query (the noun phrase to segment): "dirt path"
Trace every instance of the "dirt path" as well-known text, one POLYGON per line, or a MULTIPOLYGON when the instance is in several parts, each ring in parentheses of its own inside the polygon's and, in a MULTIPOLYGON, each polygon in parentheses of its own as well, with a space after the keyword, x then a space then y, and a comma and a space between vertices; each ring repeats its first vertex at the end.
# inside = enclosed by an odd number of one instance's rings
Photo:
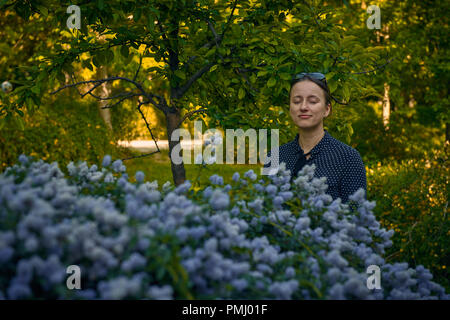
MULTIPOLYGON (((137 150, 141 152, 150 152, 156 150, 156 146, 154 140, 134 140, 130 141, 118 141, 118 144, 121 146, 137 150)), ((191 141, 181 141, 181 143, 183 150, 190 150, 196 145, 202 145, 202 140, 193 140, 191 141)), ((158 140, 157 143, 160 150, 168 150, 168 140, 158 140)))

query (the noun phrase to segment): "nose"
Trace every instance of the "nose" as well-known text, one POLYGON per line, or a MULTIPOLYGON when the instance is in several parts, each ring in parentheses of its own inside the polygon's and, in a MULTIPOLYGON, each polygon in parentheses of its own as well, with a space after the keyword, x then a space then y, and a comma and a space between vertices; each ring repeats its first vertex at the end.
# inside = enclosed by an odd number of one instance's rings
POLYGON ((300 107, 299 107, 301 112, 305 112, 309 111, 309 108, 306 102, 307 101, 302 101, 304 102, 300 103, 300 107))

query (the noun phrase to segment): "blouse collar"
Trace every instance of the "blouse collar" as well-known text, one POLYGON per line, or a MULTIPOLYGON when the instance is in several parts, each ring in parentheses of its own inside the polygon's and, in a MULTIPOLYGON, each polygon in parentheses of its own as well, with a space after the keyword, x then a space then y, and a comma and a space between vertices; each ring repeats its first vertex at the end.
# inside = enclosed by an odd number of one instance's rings
MULTIPOLYGON (((325 133, 321 140, 315 145, 311 151, 310 150, 311 155, 316 155, 320 153, 324 148, 329 140, 331 136, 330 135, 326 129, 324 129, 325 133)), ((299 153, 303 154, 303 151, 300 146, 298 142, 299 137, 299 133, 297 133, 295 138, 292 142, 294 149, 295 153, 299 153)))

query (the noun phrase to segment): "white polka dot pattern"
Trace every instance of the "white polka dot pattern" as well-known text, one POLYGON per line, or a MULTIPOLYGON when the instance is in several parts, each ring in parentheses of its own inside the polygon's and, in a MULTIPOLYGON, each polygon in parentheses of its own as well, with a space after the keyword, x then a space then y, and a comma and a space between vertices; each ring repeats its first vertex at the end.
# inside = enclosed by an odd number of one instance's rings
MULTIPOLYGON (((334 138, 325 129, 325 134, 318 144, 311 150, 311 156, 306 160, 306 165, 310 165, 314 163, 316 165, 315 176, 317 178, 325 176, 327 179, 328 189, 327 193, 331 195, 334 199, 341 198, 343 203, 348 202, 348 197, 360 188, 364 189, 367 194, 367 184, 365 167, 361 157, 357 150, 334 138)), ((292 172, 294 171, 295 164, 303 152, 298 142, 298 132, 295 139, 279 147, 279 163, 286 162, 286 168, 292 172)), ((264 166, 266 167, 270 166, 270 162, 264 166)), ((270 151, 268 155, 270 158, 270 151)))

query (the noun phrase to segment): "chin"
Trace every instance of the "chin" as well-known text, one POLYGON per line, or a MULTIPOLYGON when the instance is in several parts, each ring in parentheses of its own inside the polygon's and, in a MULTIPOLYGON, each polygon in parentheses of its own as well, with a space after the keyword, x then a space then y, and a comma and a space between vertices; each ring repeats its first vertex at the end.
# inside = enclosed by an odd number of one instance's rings
POLYGON ((317 128, 320 126, 320 123, 310 123, 312 124, 306 123, 296 123, 296 126, 301 129, 309 130, 317 128))

